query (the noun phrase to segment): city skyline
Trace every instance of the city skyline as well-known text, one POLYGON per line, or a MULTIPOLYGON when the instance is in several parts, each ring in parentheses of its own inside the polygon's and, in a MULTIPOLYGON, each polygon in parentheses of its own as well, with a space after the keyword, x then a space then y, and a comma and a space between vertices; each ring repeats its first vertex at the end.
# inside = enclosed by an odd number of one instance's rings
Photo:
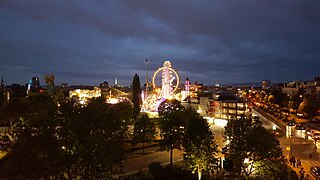
POLYGON ((4 77, 6 84, 17 83, 26 84, 33 76, 39 76, 43 85, 43 78, 44 74, 55 74, 57 84, 66 82, 70 84, 97 85, 104 81, 114 82, 114 78, 118 79, 120 85, 129 85, 135 72, 139 75, 143 83, 145 76, 145 67, 144 60, 149 59, 149 77, 160 67, 165 60, 170 60, 183 80, 188 75, 192 82, 196 81, 209 85, 216 83, 224 84, 242 82, 260 82, 265 79, 269 79, 273 82, 285 82, 295 80, 313 80, 314 76, 319 75, 320 59, 319 47, 320 37, 320 23, 319 1, 279 1, 275 2, 265 1, 200 1, 189 2, 179 1, 80 1, 76 3, 60 1, 6 1, 0 3, 0 76, 4 77))

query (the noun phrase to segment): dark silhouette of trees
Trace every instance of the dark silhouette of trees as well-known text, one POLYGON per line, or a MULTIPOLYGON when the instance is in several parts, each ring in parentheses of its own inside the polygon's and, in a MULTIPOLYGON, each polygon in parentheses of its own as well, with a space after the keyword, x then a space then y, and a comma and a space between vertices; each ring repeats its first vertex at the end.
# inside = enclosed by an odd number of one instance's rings
POLYGON ((161 135, 163 139, 161 143, 161 147, 170 151, 170 163, 172 166, 173 149, 181 149, 182 140, 183 140, 184 127, 184 122, 185 114, 184 116, 185 109, 180 103, 179 101, 175 100, 166 100, 160 104, 158 108, 158 113, 161 118, 159 122, 160 127, 161 131, 161 135))
POLYGON ((235 173, 242 174, 249 176, 254 172, 258 172, 261 177, 265 177, 267 176, 276 178, 281 175, 287 175, 286 162, 284 157, 283 157, 281 148, 279 146, 279 142, 275 135, 268 131, 263 127, 259 121, 252 121, 251 117, 242 116, 241 118, 237 119, 231 119, 225 128, 225 134, 227 138, 230 142, 226 147, 224 151, 233 162, 234 168, 235 173))
POLYGON ((305 100, 300 104, 299 108, 299 112, 300 111, 304 113, 308 116, 308 118, 312 119, 313 118, 319 114, 320 106, 320 101, 315 94, 312 94, 305 98, 305 100))
POLYGON ((139 113, 140 113, 142 101, 141 96, 141 89, 139 76, 136 73, 133 78, 132 85, 132 94, 133 110, 133 118, 136 119, 139 113))
POLYGON ((306 93, 305 88, 299 88, 297 93, 296 94, 292 96, 291 101, 291 105, 292 109, 296 110, 297 111, 299 107, 299 105, 303 102, 303 98, 304 98, 306 94, 304 93, 306 93))
POLYGON ((281 89, 283 88, 274 86, 270 88, 269 92, 270 92, 269 94, 268 101, 275 104, 279 105, 281 107, 287 107, 289 101, 289 97, 281 91, 283 90, 281 89))
MULTIPOLYGON (((27 109, 17 109, 22 111, 16 116, 11 116, 14 123, 13 131, 5 135, 7 141, 1 141, 1 146, 5 145, 3 150, 10 152, 5 159, 0 172, 0 178, 21 178, 23 179, 28 178, 35 179, 41 177, 47 177, 60 171, 61 149, 57 140, 57 134, 56 127, 59 127, 57 119, 56 107, 51 98, 46 94, 31 94, 28 98, 23 100, 21 105, 25 106, 26 104, 27 109)), ((17 102, 12 102, 13 106, 17 102)), ((9 107, 12 106, 9 102, 9 107)))
POLYGON ((156 133, 155 125, 154 124, 150 119, 147 114, 145 114, 143 115, 135 121, 133 135, 133 144, 135 145, 139 143, 142 143, 143 147, 143 154, 144 152, 144 147, 145 143, 151 142, 155 139, 156 133))
POLYGON ((129 102, 120 103, 115 105, 104 104, 105 99, 101 98, 92 99, 86 107, 77 106, 73 101, 61 103, 59 110, 51 97, 45 94, 35 94, 27 98, 28 111, 20 114, 14 125, 13 131, 8 135, 2 136, 0 146, 9 153, 1 163, 0 174, 0 178, 19 179, 41 179, 45 178, 71 179, 75 178, 88 179, 109 179, 114 172, 114 164, 122 160, 124 153, 123 145, 126 137, 127 125, 130 121, 132 117, 132 108, 129 102))

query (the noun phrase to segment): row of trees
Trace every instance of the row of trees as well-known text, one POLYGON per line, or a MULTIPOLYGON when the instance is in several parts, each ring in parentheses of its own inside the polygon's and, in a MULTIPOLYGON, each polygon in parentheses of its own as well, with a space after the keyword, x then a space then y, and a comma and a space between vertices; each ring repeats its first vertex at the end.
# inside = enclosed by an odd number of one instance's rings
POLYGON ((110 177, 114 171, 113 165, 122 159, 125 152, 123 146, 127 131, 127 126, 130 122, 132 118, 132 107, 129 102, 125 102, 114 105, 105 104, 105 99, 101 98, 93 99, 86 107, 77 106, 74 102, 70 101, 63 103, 58 107, 51 97, 46 94, 35 94, 27 97, 13 100, 10 104, 3 109, 3 114, 14 122, 13 131, 8 134, 1 136, 0 146, 2 151, 9 152, 5 159, 1 163, 0 177, 4 178, 23 179, 27 178, 34 179, 51 177, 64 179, 81 178, 85 179, 96 178, 105 178, 110 177), (12 107, 15 103, 19 108, 12 107))
POLYGON ((294 95, 288 95, 282 92, 282 88, 274 86, 267 90, 265 94, 260 94, 260 96, 265 95, 265 96, 264 100, 280 106, 280 107, 295 110, 296 114, 298 112, 305 114, 308 118, 312 119, 313 118, 319 114, 320 106, 320 100, 316 93, 307 94, 305 88, 301 87, 298 90, 294 95))

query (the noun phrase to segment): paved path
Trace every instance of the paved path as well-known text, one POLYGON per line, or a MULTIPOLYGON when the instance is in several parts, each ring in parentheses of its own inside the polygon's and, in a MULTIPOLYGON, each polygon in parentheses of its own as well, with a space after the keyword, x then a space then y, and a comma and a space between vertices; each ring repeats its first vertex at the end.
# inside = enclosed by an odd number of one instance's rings
MULTIPOLYGON (((153 162, 158 162, 162 164, 162 165, 167 164, 169 164, 170 158, 170 151, 158 151, 159 147, 151 147, 145 149, 145 153, 143 154, 142 155, 142 150, 138 150, 131 154, 126 157, 126 158, 119 167, 119 169, 122 169, 123 174, 132 174, 137 172, 141 170, 142 171, 147 169, 149 164, 153 162)), ((183 152, 175 149, 173 152, 173 160, 174 162, 181 161, 183 157, 183 152)))

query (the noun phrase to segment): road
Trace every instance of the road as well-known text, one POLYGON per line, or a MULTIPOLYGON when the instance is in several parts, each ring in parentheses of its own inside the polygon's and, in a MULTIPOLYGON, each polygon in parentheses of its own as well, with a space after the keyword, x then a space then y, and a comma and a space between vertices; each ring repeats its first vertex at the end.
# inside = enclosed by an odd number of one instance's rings
MULTIPOLYGON (((122 167, 120 166, 121 169, 124 174, 129 174, 137 172, 140 170, 144 170, 147 169, 149 164, 153 162, 159 162, 162 164, 168 164, 170 159, 170 152, 168 151, 161 151, 160 152, 159 147, 152 147, 144 149, 146 153, 142 154, 142 150, 138 150, 133 153, 132 153, 126 157, 124 161, 122 161, 122 167)), ((179 161, 181 161, 183 157, 183 152, 175 149, 173 152, 173 160, 174 162, 179 161)))
POLYGON ((275 128, 280 129, 283 131, 285 130, 283 129, 282 129, 277 125, 271 121, 269 120, 258 112, 256 110, 252 109, 252 112, 257 115, 258 115, 259 119, 262 123, 263 127, 265 127, 267 129, 273 129, 273 127, 277 127, 275 128))

